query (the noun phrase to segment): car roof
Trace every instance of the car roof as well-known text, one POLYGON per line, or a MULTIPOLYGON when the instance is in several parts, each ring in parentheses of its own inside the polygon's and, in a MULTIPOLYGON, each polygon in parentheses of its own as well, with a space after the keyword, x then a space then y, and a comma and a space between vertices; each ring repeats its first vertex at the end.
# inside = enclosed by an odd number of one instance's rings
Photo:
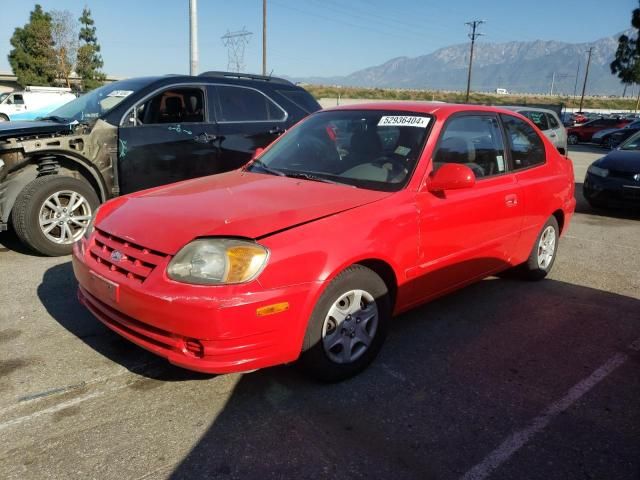
POLYGON ((141 80, 147 79, 150 85, 161 86, 176 83, 219 84, 240 85, 244 85, 259 89, 261 88, 268 87, 291 89, 300 89, 300 87, 287 80, 276 77, 269 77, 257 75, 249 75, 235 74, 231 72, 205 72, 197 76, 174 74, 163 75, 161 76, 137 77, 141 80))
POLYGON ((500 107, 469 104, 440 103, 419 101, 388 101, 386 102, 376 102, 346 105, 328 108, 322 111, 359 110, 378 110, 401 111, 430 114, 434 115, 439 114, 446 116, 461 112, 482 112, 505 113, 511 114, 515 112, 500 107))
POLYGON ((555 116, 556 112, 550 109, 543 108, 539 107, 532 107, 524 105, 520 106, 501 106, 501 109, 502 108, 513 111, 520 112, 525 110, 528 111, 533 111, 554 114, 555 116))

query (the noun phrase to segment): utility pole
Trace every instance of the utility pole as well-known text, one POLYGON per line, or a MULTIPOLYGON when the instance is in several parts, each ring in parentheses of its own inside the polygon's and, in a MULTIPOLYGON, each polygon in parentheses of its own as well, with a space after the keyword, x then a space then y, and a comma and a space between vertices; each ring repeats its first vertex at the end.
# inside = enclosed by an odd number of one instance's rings
POLYGON ((197 0, 189 0, 190 20, 190 75, 194 76, 198 74, 198 64, 199 60, 198 55, 198 35, 197 30, 198 26, 197 9, 197 0))
POLYGON ((253 34, 244 28, 239 31, 231 32, 227 31, 227 33, 221 37, 223 43, 228 49, 228 61, 227 70, 235 72, 242 72, 244 69, 244 60, 245 48, 249 41, 249 37, 253 34))
POLYGON ((471 31, 468 35, 471 40, 470 53, 469 65, 468 70, 467 87, 466 92, 466 98, 465 102, 469 101, 471 79, 472 65, 473 61, 474 47, 476 38, 483 34, 476 32, 478 27, 485 22, 481 20, 473 20, 464 24, 470 26, 471 31))
POLYGON ((585 74, 583 86, 581 98, 579 109, 580 112, 582 112, 583 105, 586 88, 588 77, 591 58, 593 50, 592 46, 588 51, 588 60, 587 62, 585 74))
POLYGON ((578 63, 575 78, 574 90, 573 94, 574 102, 577 95, 577 88, 579 75, 580 67, 580 59, 578 59, 578 63))
POLYGON ((262 41, 262 75, 266 75, 267 69, 267 38, 266 34, 267 24, 267 0, 263 0, 263 18, 262 41))

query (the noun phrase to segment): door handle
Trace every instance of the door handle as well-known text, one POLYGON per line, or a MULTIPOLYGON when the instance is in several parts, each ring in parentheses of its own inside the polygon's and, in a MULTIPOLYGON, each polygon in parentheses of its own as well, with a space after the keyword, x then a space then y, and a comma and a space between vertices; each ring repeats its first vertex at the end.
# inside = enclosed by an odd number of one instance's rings
POLYGON ((518 205, 518 196, 515 194, 509 194, 505 196, 505 203, 507 207, 514 207, 518 205))
POLYGON ((272 127, 268 132, 269 134, 274 135, 280 135, 284 133, 285 131, 283 128, 279 127, 272 127))
POLYGON ((205 132, 202 133, 198 135, 197 135, 193 138, 196 142, 205 144, 224 139, 224 137, 216 135, 209 134, 205 132))

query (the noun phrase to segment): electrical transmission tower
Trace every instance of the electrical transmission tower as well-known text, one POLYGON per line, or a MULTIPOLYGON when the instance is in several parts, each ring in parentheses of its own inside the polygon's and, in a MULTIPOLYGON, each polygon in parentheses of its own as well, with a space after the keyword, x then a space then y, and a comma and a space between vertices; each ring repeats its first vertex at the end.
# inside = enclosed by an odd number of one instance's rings
POLYGON ((478 27, 485 22, 481 20, 475 20, 464 23, 469 26, 471 30, 468 36, 471 40, 470 53, 468 73, 466 95, 466 102, 470 101, 469 100, 471 80, 471 75, 473 60, 474 48, 475 42, 478 37, 484 35, 476 31, 478 27))
POLYGON ((228 71, 241 72, 245 69, 244 60, 245 48, 249 41, 249 37, 253 34, 244 28, 238 31, 232 32, 227 31, 227 33, 221 37, 224 45, 228 50, 228 65, 227 67, 228 71))

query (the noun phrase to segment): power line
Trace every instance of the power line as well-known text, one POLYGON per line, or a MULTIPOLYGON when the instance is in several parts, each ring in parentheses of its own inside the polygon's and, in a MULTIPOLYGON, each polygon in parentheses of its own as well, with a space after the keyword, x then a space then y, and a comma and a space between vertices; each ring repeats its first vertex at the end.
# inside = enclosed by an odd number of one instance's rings
POLYGON ((227 31, 227 33, 221 37, 224 46, 226 46, 228 50, 228 62, 227 69, 230 71, 241 72, 245 69, 244 60, 245 47, 249 42, 249 38, 252 34, 252 32, 247 31, 244 26, 243 29, 238 31, 232 32, 227 31))
POLYGON ((473 61, 474 47, 476 39, 483 34, 477 32, 478 27, 486 22, 479 20, 475 20, 464 23, 470 26, 471 30, 469 34, 469 38, 471 39, 470 52, 466 93, 466 102, 470 101, 469 100, 471 79, 472 65, 473 61))

